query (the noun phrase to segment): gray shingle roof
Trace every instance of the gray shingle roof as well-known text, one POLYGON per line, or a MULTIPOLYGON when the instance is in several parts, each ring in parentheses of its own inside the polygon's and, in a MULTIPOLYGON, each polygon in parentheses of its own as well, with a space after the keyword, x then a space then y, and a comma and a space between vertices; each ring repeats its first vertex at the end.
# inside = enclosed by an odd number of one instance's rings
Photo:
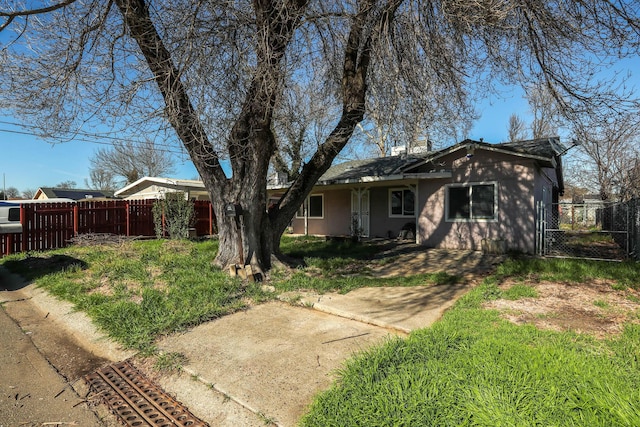
POLYGON ((544 138, 511 142, 492 145, 496 148, 499 148, 524 154, 534 155, 543 157, 552 158, 566 151, 566 149, 559 141, 559 137, 555 137, 551 138, 544 138))
POLYGON ((394 175, 399 175, 406 171, 410 170, 413 164, 422 164, 426 161, 464 148, 469 144, 475 144, 476 146, 516 153, 522 155, 539 157, 551 160, 565 151, 565 147, 559 142, 559 138, 553 137, 495 144, 472 140, 468 139, 457 144, 441 150, 418 154, 384 157, 344 162, 333 166, 319 179, 318 184, 323 185, 341 182, 358 181, 365 177, 388 177, 394 175))
POLYGON ((87 189, 74 189, 60 188, 44 187, 40 187, 40 190, 49 198, 65 198, 75 200, 79 200, 87 198, 113 197, 113 192, 95 190, 87 189))
POLYGON ((337 181, 357 180, 363 177, 382 177, 401 173, 402 168, 411 163, 424 157, 420 157, 416 155, 392 156, 360 160, 355 160, 342 163, 333 166, 319 178, 319 183, 326 184, 337 181))

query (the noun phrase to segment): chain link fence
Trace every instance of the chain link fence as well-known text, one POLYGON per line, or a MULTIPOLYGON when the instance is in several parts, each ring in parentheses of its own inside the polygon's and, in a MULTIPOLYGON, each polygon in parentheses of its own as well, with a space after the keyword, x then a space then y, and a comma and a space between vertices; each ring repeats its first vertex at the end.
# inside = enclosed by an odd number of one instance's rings
POLYGON ((616 237, 616 242, 622 247, 626 247, 626 251, 627 257, 640 262, 640 199, 636 198, 627 202, 614 204, 605 208, 604 217, 606 219, 603 223, 603 230, 612 232, 614 237, 616 237), (626 242, 623 238, 621 231, 621 224, 626 224, 626 242))
MULTIPOLYGON (((636 223, 635 234, 635 244, 631 237, 631 216, 634 215, 637 220, 637 209, 633 211, 631 203, 607 203, 600 201, 579 204, 563 203, 544 205, 539 208, 539 215, 542 219, 539 234, 541 238, 539 253, 546 256, 569 257, 612 260, 627 259, 637 245, 638 235, 638 228, 636 223)), ((637 203, 633 206, 637 208, 637 203)))

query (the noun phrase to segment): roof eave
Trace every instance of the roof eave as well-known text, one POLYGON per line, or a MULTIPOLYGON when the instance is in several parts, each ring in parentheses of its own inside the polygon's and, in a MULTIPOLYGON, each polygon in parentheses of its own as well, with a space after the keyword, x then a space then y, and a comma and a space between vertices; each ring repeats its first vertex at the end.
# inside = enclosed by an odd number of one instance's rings
POLYGON ((115 192, 114 191, 114 196, 120 197, 124 195, 125 197, 129 195, 128 191, 136 190, 129 194, 132 194, 139 190, 140 185, 146 182, 157 184, 161 184, 170 185, 176 187, 191 187, 195 189, 206 189, 202 181, 185 180, 165 178, 153 177, 143 177, 132 183, 115 192), (200 185, 193 185, 197 182, 202 184, 200 185))
POLYGON ((316 185, 322 185, 349 184, 369 183, 376 182, 398 180, 403 178, 403 174, 392 174, 394 175, 376 176, 366 176, 355 178, 335 179, 318 181, 316 185))

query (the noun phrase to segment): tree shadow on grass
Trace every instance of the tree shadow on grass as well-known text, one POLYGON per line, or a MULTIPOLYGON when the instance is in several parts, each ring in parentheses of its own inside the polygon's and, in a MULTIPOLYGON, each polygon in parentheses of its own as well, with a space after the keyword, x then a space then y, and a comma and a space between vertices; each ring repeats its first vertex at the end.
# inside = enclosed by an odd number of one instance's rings
POLYGON ((391 241, 360 241, 354 242, 349 238, 329 237, 324 241, 314 242, 311 244, 295 246, 282 251, 289 257, 302 260, 306 257, 317 258, 349 258, 359 260, 369 260, 377 258, 382 253, 398 246, 398 243, 391 241))
POLYGON ((8 283, 3 282, 0 286, 0 290, 17 290, 26 286, 31 282, 41 277, 58 272, 64 271, 70 268, 86 269, 88 265, 85 261, 66 255, 61 255, 57 254, 49 256, 36 256, 38 257, 29 256, 20 260, 8 260, 3 263, 3 266, 12 273, 19 275, 26 280, 20 281, 8 281, 8 283))

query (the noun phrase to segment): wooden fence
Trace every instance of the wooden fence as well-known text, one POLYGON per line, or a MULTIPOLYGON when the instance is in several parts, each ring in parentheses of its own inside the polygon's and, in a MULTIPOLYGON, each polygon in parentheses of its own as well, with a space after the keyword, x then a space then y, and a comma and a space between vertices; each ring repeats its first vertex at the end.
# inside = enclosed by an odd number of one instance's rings
MULTIPOLYGON (((94 233, 106 233, 125 236, 156 236, 152 210, 155 200, 114 200, 112 201, 91 201, 72 203, 39 203, 21 204, 20 211, 21 233, 0 234, 0 256, 18 252, 49 250, 67 246, 72 238, 81 234, 94 233)), ((212 235, 216 228, 212 206, 209 201, 194 201, 195 216, 194 225, 196 236, 212 235)))

